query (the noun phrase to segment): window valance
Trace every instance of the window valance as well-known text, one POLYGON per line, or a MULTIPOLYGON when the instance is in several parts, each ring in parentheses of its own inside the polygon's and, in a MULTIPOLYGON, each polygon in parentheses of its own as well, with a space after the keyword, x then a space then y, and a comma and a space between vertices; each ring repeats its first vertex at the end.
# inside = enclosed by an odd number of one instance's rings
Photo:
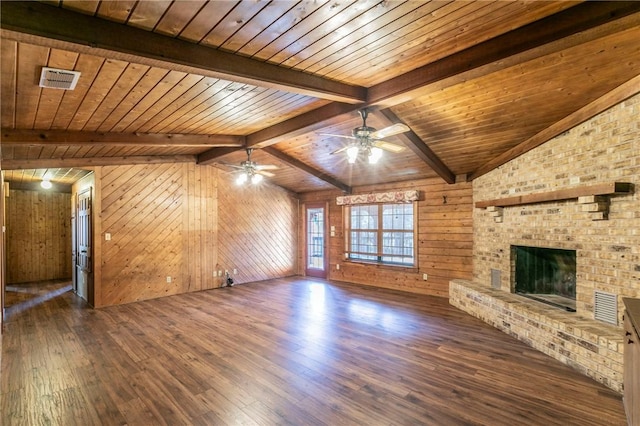
POLYGON ((420 195, 418 190, 410 190, 406 191, 398 191, 367 194, 362 194, 343 196, 339 196, 336 200, 338 205, 354 205, 359 204, 382 203, 400 203, 416 201, 418 200, 420 195))

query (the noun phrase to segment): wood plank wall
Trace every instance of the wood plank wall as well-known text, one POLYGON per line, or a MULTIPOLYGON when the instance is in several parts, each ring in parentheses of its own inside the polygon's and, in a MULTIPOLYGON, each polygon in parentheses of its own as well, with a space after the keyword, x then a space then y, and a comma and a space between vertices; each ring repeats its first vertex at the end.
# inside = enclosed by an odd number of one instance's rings
POLYGON ((221 173, 219 184, 219 215, 220 225, 218 238, 219 244, 219 268, 230 271, 237 270, 234 280, 239 283, 264 280, 276 277, 293 276, 297 271, 297 235, 299 202, 295 196, 283 189, 264 182, 259 185, 237 185, 233 179, 233 174, 221 173))
POLYGON ((101 305, 111 305, 204 289, 214 287, 212 260, 216 255, 211 233, 215 230, 216 219, 215 212, 215 188, 216 170, 210 167, 204 168, 189 164, 147 165, 102 167, 100 187, 101 213, 98 238, 101 242, 101 280, 99 293, 101 305), (105 241, 105 233, 111 234, 111 240, 105 241))
POLYGON ((237 188, 231 178, 214 167, 182 163, 174 164, 100 167, 96 174, 99 178, 97 195, 101 204, 100 217, 93 217, 101 246, 99 280, 96 291, 100 295, 95 306, 112 305, 176 294, 220 287, 224 282, 224 277, 217 274, 219 270, 239 271, 235 278, 237 283, 294 275, 296 268, 297 201, 285 191, 267 185, 251 188, 237 188), (111 233, 111 241, 105 241, 105 233, 111 233))
MULTIPOLYGON (((438 178, 428 179, 381 185, 374 187, 361 187, 354 189, 354 194, 410 189, 421 190, 422 197, 418 204, 418 268, 409 269, 396 267, 371 265, 344 261, 343 207, 336 205, 336 197, 342 195, 338 190, 301 194, 301 217, 303 217, 304 202, 329 201, 329 225, 336 227, 336 237, 330 237, 329 246, 330 265, 329 278, 331 279, 437 296, 448 297, 448 285, 450 280, 455 278, 472 279, 472 250, 473 244, 472 221, 472 183, 461 182, 450 185, 438 178), (428 279, 423 281, 423 273, 428 273, 428 279), (340 263, 340 269, 335 268, 340 263)), ((300 250, 298 274, 304 274, 304 250, 300 250)), ((304 245, 303 223, 299 230, 300 246, 304 245)))
POLYGON ((10 189, 9 196, 6 200, 7 206, 7 277, 7 283, 19 283, 58 279, 71 279, 71 194, 45 191, 30 191, 10 189))

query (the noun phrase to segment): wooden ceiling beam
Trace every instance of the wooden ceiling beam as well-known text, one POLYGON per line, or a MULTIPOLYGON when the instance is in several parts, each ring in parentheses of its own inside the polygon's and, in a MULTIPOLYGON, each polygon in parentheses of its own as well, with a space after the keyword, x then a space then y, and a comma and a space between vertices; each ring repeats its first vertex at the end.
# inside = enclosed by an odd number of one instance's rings
MULTIPOLYGON (((411 130, 394 136, 399 139, 442 178, 447 183, 452 184, 456 182, 456 176, 426 144, 418 135, 411 130)), ((398 123, 402 121, 389 109, 378 110, 377 117, 385 127, 398 123)))
POLYGON ((227 147, 225 148, 214 148, 202 153, 197 156, 197 164, 204 165, 215 163, 217 159, 225 155, 244 149, 244 147, 227 147))
POLYGON ((192 155, 173 155, 169 156, 151 156, 107 157, 78 158, 40 159, 18 159, 14 160, 8 159, 3 159, 1 165, 3 170, 35 169, 48 168, 60 168, 64 167, 77 168, 99 166, 130 165, 141 164, 180 163, 191 162, 196 162, 196 157, 192 155))
POLYGON ((247 136, 247 147, 263 148, 276 143, 314 131, 319 130, 325 127, 343 122, 350 115, 359 110, 363 105, 356 105, 333 102, 324 106, 297 116, 253 133, 247 136))
POLYGON ((2 128, 2 145, 26 146, 97 146, 101 145, 118 146, 184 147, 208 147, 243 147, 245 143, 245 137, 236 135, 207 135, 183 134, 120 133, 54 130, 35 130, 2 128))
POLYGON ((3 1, 0 5, 0 20, 2 28, 2 38, 59 49, 99 56, 238 82, 347 103, 363 103, 366 98, 366 88, 347 84, 242 56, 110 21, 37 2, 25 2, 3 1))
POLYGON ((471 181, 518 157, 523 154, 543 144, 564 132, 590 119, 608 109, 639 93, 640 93, 640 74, 634 78, 628 81, 552 125, 488 162, 469 175, 466 180, 471 181))
POLYGON ((331 176, 304 163, 272 147, 266 147, 261 149, 267 153, 290 165, 314 176, 338 188, 347 194, 351 194, 352 188, 349 186, 331 176))
POLYGON ((424 93, 427 88, 431 91, 437 90, 519 64, 552 53, 640 25, 640 2, 634 1, 624 2, 585 2, 471 47, 371 87, 368 90, 368 104, 383 107, 391 107, 410 100, 424 93))

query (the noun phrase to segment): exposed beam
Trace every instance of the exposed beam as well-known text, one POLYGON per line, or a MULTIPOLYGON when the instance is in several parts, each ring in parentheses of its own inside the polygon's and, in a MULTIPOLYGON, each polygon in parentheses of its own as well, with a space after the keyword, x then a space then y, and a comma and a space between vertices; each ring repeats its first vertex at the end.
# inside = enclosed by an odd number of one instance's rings
POLYGON ((247 147, 258 147, 262 148, 312 131, 318 130, 331 125, 341 123, 351 114, 364 106, 362 105, 354 105, 334 102, 279 123, 253 133, 247 136, 247 147))
POLYGON ((65 146, 69 145, 76 146, 88 145, 93 146, 103 145, 116 146, 144 146, 167 147, 196 147, 200 146, 223 147, 242 147, 245 143, 245 137, 234 135, 206 135, 184 134, 160 134, 138 133, 113 133, 81 131, 49 130, 31 130, 2 128, 2 145, 24 145, 65 146))
POLYGON ((272 147, 266 147, 261 149, 271 155, 287 163, 292 166, 310 174, 340 189, 347 194, 351 194, 352 188, 331 176, 308 165, 272 147))
POLYGON ((360 103, 366 100, 366 88, 347 84, 242 56, 110 21, 37 2, 2 1, 0 16, 2 31, 2 38, 54 48, 89 54, 228 80, 347 103, 360 103))
POLYGON ((247 146, 265 147, 299 135, 338 123, 350 113, 366 106, 386 108, 408 101, 418 94, 438 90, 520 64, 533 59, 640 25, 640 2, 587 2, 482 43, 369 88, 367 103, 355 106, 333 103, 269 127, 247 136, 247 146))
POLYGON ((430 92, 503 69, 614 33, 640 25, 640 2, 634 1, 625 2, 585 2, 451 55, 371 87, 368 90, 368 104, 389 107, 408 101, 424 92, 428 85, 430 92))
POLYGON ((488 162, 469 175, 466 179, 470 181, 485 174, 527 152, 541 145, 564 132, 586 121, 613 106, 639 93, 640 93, 640 74, 597 99, 521 143, 488 162))
POLYGON ((177 163, 192 162, 196 162, 196 157, 191 155, 174 155, 172 156, 141 156, 119 157, 70 158, 50 159, 40 159, 2 160, 1 167, 4 170, 34 169, 43 168, 70 167, 78 168, 97 166, 129 165, 144 164, 177 163))
POLYGON ((225 148, 217 148, 211 149, 197 156, 197 164, 204 165, 215 163, 217 159, 223 156, 237 151, 245 147, 227 147, 225 148))
MULTIPOLYGON (((456 182, 456 176, 426 144, 417 134, 411 130, 394 136, 399 139, 423 161, 448 183, 452 184, 456 182)), ((389 126, 396 123, 402 122, 389 108, 378 111, 378 118, 384 126, 389 126)))

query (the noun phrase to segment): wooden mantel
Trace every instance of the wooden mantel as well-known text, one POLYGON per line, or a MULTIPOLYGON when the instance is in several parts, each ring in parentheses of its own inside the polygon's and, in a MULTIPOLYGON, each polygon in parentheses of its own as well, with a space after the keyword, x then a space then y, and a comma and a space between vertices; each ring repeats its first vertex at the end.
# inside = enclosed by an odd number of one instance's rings
POLYGON ((632 184, 623 182, 613 182, 607 183, 545 192, 491 200, 479 201, 475 203, 475 208, 500 207, 505 207, 531 204, 572 199, 588 196, 603 196, 630 193, 632 192, 632 184))

